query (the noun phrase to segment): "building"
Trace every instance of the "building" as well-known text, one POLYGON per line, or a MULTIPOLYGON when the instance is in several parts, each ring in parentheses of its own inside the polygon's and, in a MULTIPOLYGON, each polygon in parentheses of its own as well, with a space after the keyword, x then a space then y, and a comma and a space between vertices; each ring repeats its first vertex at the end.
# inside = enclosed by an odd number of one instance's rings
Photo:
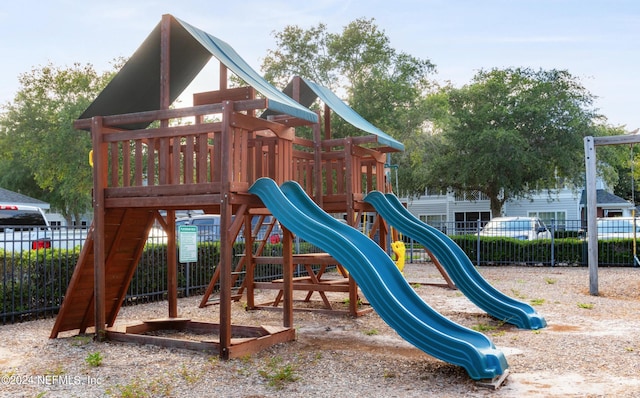
MULTIPOLYGON (((50 204, 46 202, 9 190, 0 187, 0 205, 25 205, 39 207, 44 211, 48 221, 51 225, 60 226, 67 226, 67 221, 61 214, 51 210, 50 204)), ((93 215, 89 213, 82 216, 81 220, 75 226, 88 226, 90 223, 93 215)))
POLYGON ((0 187, 0 205, 16 205, 35 206, 40 208, 46 212, 50 209, 50 204, 46 202, 12 191, 0 187))
MULTIPOLYGON (((435 194, 425 195, 413 200, 408 200, 408 210, 414 215, 423 221, 449 234, 475 233, 481 227, 490 220, 491 216, 489 199, 483 194, 479 192, 460 194, 450 191, 443 194, 435 194)), ((553 225, 555 229, 566 230, 580 230, 586 222, 586 193, 582 190, 578 190, 564 187, 559 189, 550 191, 542 191, 529 198, 520 198, 507 201, 502 208, 503 216, 520 216, 539 217, 548 225, 553 225)), ((633 204, 613 194, 600 183, 597 191, 598 217, 632 216, 633 204)))

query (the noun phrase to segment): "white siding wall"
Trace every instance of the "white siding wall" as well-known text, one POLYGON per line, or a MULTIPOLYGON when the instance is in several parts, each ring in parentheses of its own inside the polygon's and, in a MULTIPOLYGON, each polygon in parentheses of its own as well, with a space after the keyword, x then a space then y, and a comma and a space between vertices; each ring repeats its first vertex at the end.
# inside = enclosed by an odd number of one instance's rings
MULTIPOLYGON (((579 205, 580 193, 567 189, 563 189, 555 193, 542 192, 531 199, 523 199, 508 201, 502 209, 505 216, 527 216, 532 212, 565 212, 565 220, 580 220, 579 205)), ((429 215, 446 214, 446 222, 455 222, 455 213, 484 212, 490 212, 490 204, 489 200, 465 201, 456 201, 452 194, 445 196, 441 195, 435 196, 422 196, 408 202, 408 210, 417 217, 429 215)))

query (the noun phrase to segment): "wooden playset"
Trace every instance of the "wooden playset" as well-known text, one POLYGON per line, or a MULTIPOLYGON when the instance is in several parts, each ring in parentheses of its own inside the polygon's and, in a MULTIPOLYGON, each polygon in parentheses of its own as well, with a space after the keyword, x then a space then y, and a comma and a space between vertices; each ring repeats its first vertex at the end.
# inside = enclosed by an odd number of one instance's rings
MULTIPOLYGON (((139 342, 214 351, 224 358, 239 357, 274 344, 294 339, 292 291, 298 289, 320 294, 327 310, 332 308, 323 292, 340 291, 350 294, 351 315, 357 315, 357 285, 345 274, 342 282, 325 282, 322 272, 310 271, 307 279, 293 280, 293 264, 336 264, 328 255, 292 256, 292 234, 284 229, 282 259, 263 258, 260 251, 246 250, 239 265, 246 270, 244 287, 249 308, 265 307, 254 302, 254 289, 274 289, 276 306, 282 303, 283 326, 245 326, 233 324, 231 318, 232 288, 234 280, 233 244, 242 229, 246 238, 246 248, 252 248, 251 217, 270 214, 260 200, 247 190, 260 177, 268 177, 279 183, 295 179, 326 212, 346 214, 346 219, 355 224, 365 213, 375 211, 363 199, 364 193, 374 189, 386 192, 385 165, 388 153, 403 150, 402 145, 378 130, 361 129, 361 120, 351 119, 363 135, 343 138, 332 138, 331 111, 350 118, 354 116, 345 105, 325 89, 303 79, 294 78, 284 92, 275 89, 254 72, 226 43, 170 15, 165 16, 137 51, 74 125, 77 129, 89 131, 93 142, 94 200, 94 219, 51 334, 52 339, 67 331, 87 332, 91 328, 98 339, 139 342), (200 306, 206 306, 215 286, 219 285, 219 322, 198 322, 178 317, 177 308, 176 234, 175 211, 194 209, 221 216, 220 262, 200 306), (130 282, 143 251, 148 233, 155 222, 162 225, 168 236, 168 316, 119 328, 115 324, 130 282), (193 94, 193 106, 172 109, 171 105, 212 56, 219 60, 218 90, 193 94), (217 332, 220 340, 193 342, 155 337, 144 333, 160 329, 172 329, 217 332), (283 277, 280 281, 262 283, 252 281, 255 264, 266 261, 283 263, 283 277), (227 75, 230 70, 248 85, 231 89, 227 75), (304 139, 296 135, 296 129, 302 126, 312 129, 313 139, 304 139), (323 103, 319 112, 311 112, 308 107, 318 99, 323 103)), ((376 222, 381 244, 385 248, 387 231, 383 222, 376 222)))

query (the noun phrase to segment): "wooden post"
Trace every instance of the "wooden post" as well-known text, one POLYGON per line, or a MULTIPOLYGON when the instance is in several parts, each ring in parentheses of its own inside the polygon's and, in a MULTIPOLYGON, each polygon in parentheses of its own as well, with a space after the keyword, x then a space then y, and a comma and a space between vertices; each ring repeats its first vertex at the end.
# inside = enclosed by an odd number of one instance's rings
POLYGON ((246 293, 247 297, 247 308, 251 309, 255 308, 254 285, 256 261, 253 255, 253 247, 254 243, 252 231, 252 217, 249 213, 244 216, 245 253, 245 267, 246 271, 245 278, 246 293))
MULTIPOLYGON (((160 75, 160 109, 164 110, 169 109, 170 103, 170 53, 171 15, 166 14, 162 16, 161 27, 161 36, 160 75)), ((164 125, 161 127, 168 127, 168 121, 163 120, 164 125)))
POLYGON ((220 91, 226 90, 228 85, 228 79, 227 74, 228 76, 228 70, 226 66, 221 61, 219 64, 219 87, 220 91))
MULTIPOLYGON (((314 159, 313 176, 307 176, 307 178, 313 178, 313 184, 315 192, 312 193, 318 206, 323 207, 323 175, 322 152, 323 151, 322 144, 322 136, 320 124, 316 122, 312 127, 314 146, 314 159)), ((320 114, 317 110, 318 120, 320 120, 320 114)))
POLYGON ((94 163, 93 174, 94 183, 93 192, 94 226, 94 306, 95 328, 95 339, 102 342, 105 338, 104 332, 106 320, 105 300, 106 294, 105 267, 106 256, 105 233, 105 204, 104 191, 108 176, 108 150, 106 145, 102 143, 102 135, 103 121, 102 117, 93 117, 91 131, 92 136, 93 158, 94 163))
POLYGON ((293 237, 291 232, 283 226, 282 228, 283 232, 283 313, 283 326, 289 328, 293 327, 293 253, 292 249, 293 243, 293 237))
POLYGON ((233 107, 232 101, 224 101, 223 106, 222 131, 220 137, 221 150, 220 154, 221 180, 220 225, 221 234, 220 251, 220 356, 224 359, 229 359, 229 350, 231 343, 231 295, 233 248, 233 243, 234 239, 230 236, 230 232, 232 207, 230 203, 231 161, 230 157, 231 153, 230 143, 232 139, 233 128, 230 126, 233 107))
POLYGON ((168 237, 167 244, 167 267, 168 311, 170 319, 178 317, 177 302, 177 292, 178 288, 177 273, 177 254, 175 212, 175 210, 168 210, 166 217, 167 231, 165 231, 168 237))
MULTIPOLYGON (((177 318, 177 258, 175 237, 175 211, 167 211, 167 225, 170 230, 166 232, 168 237, 167 254, 168 313, 170 318, 177 318)), ((162 16, 161 27, 161 34, 160 79, 160 110, 168 110, 170 106, 170 66, 171 42, 170 38, 171 34, 171 15, 166 14, 162 16)), ((169 138, 163 138, 161 142, 161 150, 159 156, 159 167, 170 167, 171 163, 166 155, 168 152, 168 148, 163 146, 169 146, 169 138)), ((171 182, 171 174, 169 169, 159 173, 161 177, 160 183, 165 184, 171 182)), ((161 127, 169 127, 169 121, 165 119, 160 121, 161 127)), ((174 157, 179 155, 174 153, 174 157)))

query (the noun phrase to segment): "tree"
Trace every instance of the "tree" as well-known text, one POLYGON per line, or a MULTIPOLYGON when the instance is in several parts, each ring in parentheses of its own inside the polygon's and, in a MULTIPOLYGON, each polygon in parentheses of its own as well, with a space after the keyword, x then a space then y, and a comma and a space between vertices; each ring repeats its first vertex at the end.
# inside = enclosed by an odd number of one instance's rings
MULTIPOLYGON (((348 104, 365 119, 401 142, 409 141, 406 153, 394 154, 393 162, 399 165, 400 170, 410 167, 411 159, 421 158, 423 154, 417 154, 425 145, 414 145, 422 141, 424 124, 428 119, 424 102, 425 94, 431 90, 433 84, 427 77, 436 70, 431 61, 419 59, 393 49, 387 36, 376 25, 373 19, 358 19, 348 24, 340 34, 326 32, 326 25, 320 24, 307 30, 294 26, 286 26, 282 32, 275 33, 277 49, 269 51, 262 65, 265 78, 281 88, 296 74, 326 87, 343 97, 348 104)), ((336 117, 332 119, 333 136, 337 138, 357 134, 354 127, 336 117)), ((401 177, 400 186, 411 184, 401 177)))
POLYGON ((451 189, 463 192, 480 191, 488 196, 493 217, 500 215, 503 204, 511 198, 529 196, 536 191, 555 187, 559 177, 581 186, 584 172, 583 137, 596 133, 594 122, 598 117, 592 106, 594 98, 569 71, 511 68, 477 72, 470 84, 458 89, 449 87, 432 100, 447 116, 438 121, 443 132, 429 137, 426 151, 429 155, 423 159, 424 182, 427 187, 442 190, 451 189))
POLYGON ((61 68, 50 64, 19 76, 21 86, 13 102, 3 105, 4 112, 0 116, 0 183, 3 187, 27 194, 49 202, 55 210, 59 211, 70 224, 91 207, 92 172, 88 162, 88 154, 91 148, 91 139, 87 133, 74 130, 72 123, 88 106, 113 76, 113 72, 98 74, 91 65, 76 64, 68 68, 61 68))

